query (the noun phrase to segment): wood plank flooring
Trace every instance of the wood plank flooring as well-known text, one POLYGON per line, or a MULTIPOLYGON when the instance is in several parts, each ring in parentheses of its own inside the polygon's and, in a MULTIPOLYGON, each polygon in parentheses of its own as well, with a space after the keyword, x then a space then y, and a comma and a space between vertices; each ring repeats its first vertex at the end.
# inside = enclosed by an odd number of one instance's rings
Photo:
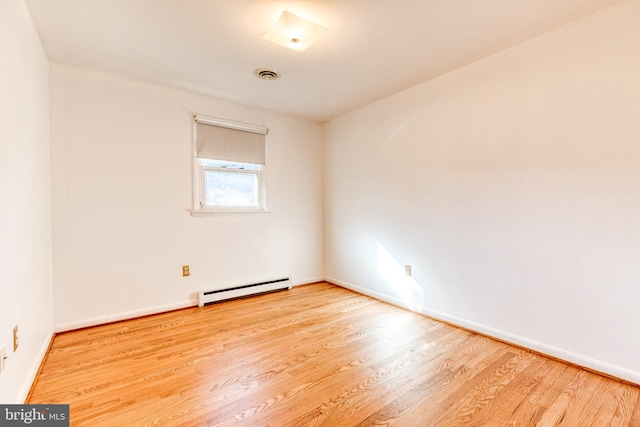
POLYGON ((318 283, 286 291, 115 323, 56 335, 28 403, 70 403, 72 426, 312 426, 640 426, 640 389, 413 313, 325 283, 318 283))

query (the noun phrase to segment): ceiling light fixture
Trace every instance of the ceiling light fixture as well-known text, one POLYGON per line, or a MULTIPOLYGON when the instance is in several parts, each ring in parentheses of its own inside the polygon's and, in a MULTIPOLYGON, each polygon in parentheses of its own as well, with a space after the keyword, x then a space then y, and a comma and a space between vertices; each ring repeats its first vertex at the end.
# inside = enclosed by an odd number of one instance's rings
POLYGON ((303 19, 288 11, 284 11, 276 23, 263 37, 264 39, 285 47, 298 51, 303 52, 324 35, 327 31, 327 29, 319 25, 303 19))

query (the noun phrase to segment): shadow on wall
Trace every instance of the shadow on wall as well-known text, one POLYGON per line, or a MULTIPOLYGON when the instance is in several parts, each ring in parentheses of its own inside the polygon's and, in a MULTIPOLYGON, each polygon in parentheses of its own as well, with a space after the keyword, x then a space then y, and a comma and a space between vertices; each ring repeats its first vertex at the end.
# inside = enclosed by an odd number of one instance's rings
POLYGON ((413 311, 422 312, 424 299, 424 289, 410 276, 406 274, 405 269, 379 242, 377 245, 377 265, 379 274, 387 281, 393 291, 408 308, 413 311))

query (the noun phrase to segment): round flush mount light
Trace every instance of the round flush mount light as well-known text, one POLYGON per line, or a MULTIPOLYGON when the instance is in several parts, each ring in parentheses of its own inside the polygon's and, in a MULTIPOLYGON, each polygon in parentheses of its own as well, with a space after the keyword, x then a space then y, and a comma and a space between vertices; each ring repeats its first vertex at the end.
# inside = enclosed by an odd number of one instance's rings
POLYGON ((273 80, 277 79, 282 75, 278 71, 272 68, 268 68, 262 67, 261 68, 257 68, 254 72, 255 75, 260 78, 266 80, 273 80))

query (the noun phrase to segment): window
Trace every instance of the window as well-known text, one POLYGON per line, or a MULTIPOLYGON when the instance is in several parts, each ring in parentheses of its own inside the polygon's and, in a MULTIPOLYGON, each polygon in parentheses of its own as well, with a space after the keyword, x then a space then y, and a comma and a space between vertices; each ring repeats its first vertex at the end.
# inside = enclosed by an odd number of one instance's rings
POLYGON ((232 162, 212 159, 199 159, 199 165, 203 182, 203 192, 200 202, 202 207, 226 207, 255 208, 260 206, 261 192, 260 184, 261 180, 262 166, 257 164, 232 162))
POLYGON ((265 167, 265 137, 267 130, 261 127, 199 116, 195 116, 195 120, 194 213, 219 212, 266 212, 264 175, 265 167))

